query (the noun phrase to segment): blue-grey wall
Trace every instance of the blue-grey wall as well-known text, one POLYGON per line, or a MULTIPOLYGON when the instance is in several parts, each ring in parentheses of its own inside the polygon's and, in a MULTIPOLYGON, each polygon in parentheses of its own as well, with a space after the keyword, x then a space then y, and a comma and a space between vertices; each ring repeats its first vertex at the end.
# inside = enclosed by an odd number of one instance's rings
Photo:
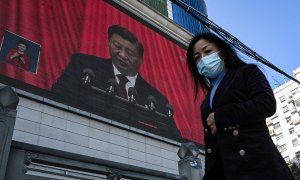
MULTIPOLYGON (((202 24, 193 17, 185 10, 173 3, 172 2, 173 19, 175 22, 190 32, 194 34, 200 33, 206 30, 208 30, 202 24)), ((204 0, 182 0, 186 3, 192 7, 196 9, 200 12, 205 15, 207 15, 207 10, 206 5, 204 0)))

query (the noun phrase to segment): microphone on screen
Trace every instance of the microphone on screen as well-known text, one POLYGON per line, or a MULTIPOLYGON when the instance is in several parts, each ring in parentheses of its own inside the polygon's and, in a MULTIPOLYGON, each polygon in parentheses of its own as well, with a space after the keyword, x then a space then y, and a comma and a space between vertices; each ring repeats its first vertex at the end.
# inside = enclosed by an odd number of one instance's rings
POLYGON ((115 95, 117 92, 118 84, 115 79, 111 78, 107 81, 109 86, 107 87, 106 92, 108 95, 115 95))
POLYGON ((149 95, 147 99, 147 102, 146 107, 151 111, 155 111, 156 109, 156 104, 157 102, 155 97, 151 95, 149 95))
POLYGON ((85 68, 82 72, 81 78, 81 82, 82 86, 89 87, 93 84, 93 81, 95 77, 95 74, 93 70, 89 68, 85 68))
POLYGON ((129 101, 131 103, 135 103, 137 98, 137 92, 135 88, 133 87, 129 87, 128 91, 129 101))
POLYGON ((166 114, 168 118, 172 118, 174 114, 174 110, 171 104, 166 104, 166 114))

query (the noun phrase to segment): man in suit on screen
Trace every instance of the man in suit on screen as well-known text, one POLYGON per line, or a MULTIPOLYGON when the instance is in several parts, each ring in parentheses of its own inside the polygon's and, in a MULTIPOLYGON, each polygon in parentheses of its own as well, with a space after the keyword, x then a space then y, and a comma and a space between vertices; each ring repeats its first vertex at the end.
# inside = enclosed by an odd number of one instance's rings
POLYGON ((82 98, 82 101, 87 102, 92 102, 94 97, 89 96, 88 92, 81 82, 82 76, 82 72, 87 69, 93 73, 93 86, 102 90, 106 90, 109 85, 108 83, 109 79, 114 79, 119 85, 117 95, 125 99, 128 99, 128 89, 133 86, 137 92, 137 97, 136 102, 143 106, 146 104, 149 96, 153 96, 157 100, 156 107, 157 112, 165 113, 165 106, 168 102, 165 96, 143 79, 139 73, 139 70, 142 64, 144 49, 141 43, 134 34, 127 29, 118 25, 113 25, 108 28, 108 35, 109 43, 108 43, 111 59, 105 59, 90 55, 77 53, 72 55, 70 63, 52 87, 52 91, 58 93, 62 96, 71 94, 77 92, 76 98, 82 98))

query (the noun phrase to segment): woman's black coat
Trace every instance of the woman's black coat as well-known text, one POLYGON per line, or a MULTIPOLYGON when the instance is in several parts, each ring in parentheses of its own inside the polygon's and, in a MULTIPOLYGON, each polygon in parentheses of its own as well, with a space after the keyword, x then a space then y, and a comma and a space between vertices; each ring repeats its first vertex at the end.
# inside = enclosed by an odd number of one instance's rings
POLYGON ((270 85, 261 71, 256 65, 248 64, 236 69, 229 69, 217 89, 213 99, 212 110, 209 106, 209 101, 210 91, 208 92, 207 97, 202 104, 201 109, 202 120, 205 131, 204 135, 206 155, 205 160, 205 173, 204 180, 218 180, 216 174, 224 173, 227 180, 287 180, 294 179, 287 165, 271 139, 266 123, 266 118, 275 113, 276 109, 276 102, 270 85), (207 116, 214 111, 215 122, 218 130, 216 134, 212 135, 210 129, 206 123, 207 116), (223 172, 220 172, 220 167, 223 167, 223 172))

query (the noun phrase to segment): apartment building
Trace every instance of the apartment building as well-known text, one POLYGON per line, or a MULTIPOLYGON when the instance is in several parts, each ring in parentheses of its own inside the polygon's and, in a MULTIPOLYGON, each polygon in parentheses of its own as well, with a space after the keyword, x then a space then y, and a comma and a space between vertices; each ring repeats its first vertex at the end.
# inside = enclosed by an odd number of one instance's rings
MULTIPOLYGON (((300 164, 300 84, 294 81, 290 80, 284 84, 274 89, 274 93, 277 103, 277 110, 275 114, 271 117, 267 119, 267 123, 269 130, 271 136, 275 144, 287 163, 295 162, 300 164)), ((300 80, 300 67, 293 71, 294 77, 298 80, 300 80)))

